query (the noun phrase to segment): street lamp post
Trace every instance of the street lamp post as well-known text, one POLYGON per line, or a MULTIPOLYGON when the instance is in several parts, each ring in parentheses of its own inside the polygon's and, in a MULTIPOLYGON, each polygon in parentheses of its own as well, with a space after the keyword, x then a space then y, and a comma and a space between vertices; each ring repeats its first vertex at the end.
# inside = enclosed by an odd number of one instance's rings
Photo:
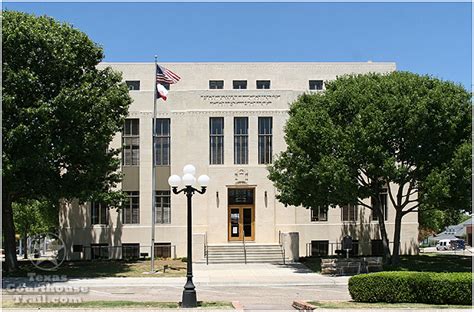
POLYGON ((197 307, 197 301, 195 287, 192 280, 193 276, 192 267, 192 197, 194 193, 204 194, 210 179, 207 175, 201 175, 198 179, 198 183, 201 187, 201 190, 194 188, 193 185, 196 181, 195 175, 195 166, 187 164, 183 169, 184 174, 182 178, 177 175, 173 175, 169 177, 168 182, 172 189, 174 194, 178 194, 184 192, 187 197, 187 276, 187 280, 183 290, 182 301, 182 308, 190 308, 197 307), (178 188, 181 184, 182 181, 185 187, 178 191, 178 188))

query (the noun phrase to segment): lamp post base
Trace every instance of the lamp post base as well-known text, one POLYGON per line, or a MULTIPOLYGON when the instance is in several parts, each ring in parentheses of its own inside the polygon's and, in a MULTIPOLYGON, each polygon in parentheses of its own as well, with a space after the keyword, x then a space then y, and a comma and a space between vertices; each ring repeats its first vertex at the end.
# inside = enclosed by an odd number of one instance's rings
POLYGON ((194 289, 186 289, 183 291, 182 300, 182 308, 193 308, 197 307, 197 303, 196 292, 194 289))

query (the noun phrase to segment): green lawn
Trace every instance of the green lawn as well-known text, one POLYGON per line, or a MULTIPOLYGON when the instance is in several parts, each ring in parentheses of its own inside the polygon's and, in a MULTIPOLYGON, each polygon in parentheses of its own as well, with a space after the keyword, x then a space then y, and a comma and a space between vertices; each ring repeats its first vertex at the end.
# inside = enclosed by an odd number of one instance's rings
MULTIPOLYGON (((11 301, 2 301, 2 308, 90 308, 107 308, 111 309, 118 308, 136 308, 145 309, 149 308, 160 309, 175 309, 179 308, 178 303, 172 302, 147 302, 125 301, 87 301, 75 303, 40 303, 16 304, 11 301)), ((198 302, 198 307, 209 309, 233 309, 231 302, 198 302)))
POLYGON ((472 272, 472 257, 453 255, 447 255, 435 253, 428 253, 430 254, 414 255, 407 255, 401 256, 400 263, 398 266, 384 266, 384 271, 407 271, 430 272, 472 272))
POLYGON ((309 301, 308 303, 313 305, 319 308, 328 309, 431 309, 435 310, 440 309, 471 309, 471 306, 457 305, 435 305, 415 303, 363 303, 351 301, 309 301))
POLYGON ((53 271, 46 271, 40 270, 35 267, 28 261, 19 261, 19 271, 8 273, 3 272, 3 276, 27 276, 27 274, 33 272, 39 274, 44 274, 65 275, 69 278, 80 277, 164 277, 174 277, 185 276, 186 272, 186 263, 178 259, 157 259, 155 262, 155 270, 159 272, 155 274, 147 274, 150 270, 150 260, 124 261, 115 260, 91 261, 74 261, 64 262, 60 267, 53 271), (163 274, 164 265, 169 267, 163 274))
MULTIPOLYGON (((384 271, 408 271, 431 272, 472 272, 472 257, 453 255, 447 255, 435 253, 426 253, 428 254, 416 255, 405 255, 401 256, 401 260, 399 266, 384 266, 384 271)), ((301 262, 311 270, 314 272, 319 273, 321 270, 320 262, 321 258, 317 257, 312 257, 308 258, 300 258, 301 262)))

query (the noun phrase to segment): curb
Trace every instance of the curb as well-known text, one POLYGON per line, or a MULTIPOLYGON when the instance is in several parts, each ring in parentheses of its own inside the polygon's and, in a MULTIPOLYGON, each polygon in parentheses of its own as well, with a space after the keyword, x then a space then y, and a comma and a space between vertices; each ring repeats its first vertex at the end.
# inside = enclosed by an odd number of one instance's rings
POLYGON ((301 311, 311 311, 317 309, 317 307, 308 303, 305 301, 297 300, 299 301, 293 301, 293 303, 292 305, 296 310, 301 311))
POLYGON ((238 301, 232 301, 231 303, 235 310, 240 311, 244 312, 242 311, 244 311, 244 308, 242 304, 238 301))

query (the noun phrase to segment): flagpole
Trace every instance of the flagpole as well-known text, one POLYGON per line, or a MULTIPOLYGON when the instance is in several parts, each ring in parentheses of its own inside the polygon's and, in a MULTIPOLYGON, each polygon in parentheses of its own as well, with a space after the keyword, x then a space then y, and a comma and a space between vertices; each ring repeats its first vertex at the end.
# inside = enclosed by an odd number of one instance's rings
POLYGON ((156 206, 156 195, 155 197, 156 188, 155 155, 155 149, 156 127, 156 106, 157 94, 156 96, 157 90, 156 82, 157 70, 157 57, 155 54, 155 64, 154 68, 155 74, 153 78, 153 111, 152 128, 153 126, 152 133, 152 204, 151 211, 152 215, 151 222, 151 266, 150 271, 152 274, 155 273, 155 268, 154 264, 155 258, 154 252, 155 232, 156 212, 155 214, 156 206))

